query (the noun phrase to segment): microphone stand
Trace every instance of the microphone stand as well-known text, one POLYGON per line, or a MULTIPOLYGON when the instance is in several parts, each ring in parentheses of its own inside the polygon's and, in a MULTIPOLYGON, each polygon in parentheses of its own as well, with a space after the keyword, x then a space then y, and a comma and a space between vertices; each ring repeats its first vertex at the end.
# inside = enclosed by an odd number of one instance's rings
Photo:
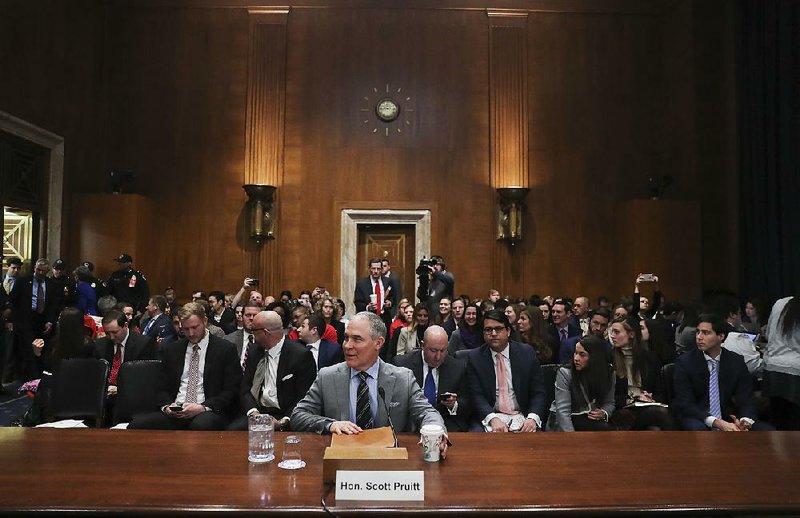
POLYGON ((385 410, 387 414, 388 422, 393 434, 394 442, 394 448, 398 448, 398 439, 396 431, 392 421, 388 406, 385 399, 385 391, 382 387, 378 387, 378 393, 383 403, 385 410))

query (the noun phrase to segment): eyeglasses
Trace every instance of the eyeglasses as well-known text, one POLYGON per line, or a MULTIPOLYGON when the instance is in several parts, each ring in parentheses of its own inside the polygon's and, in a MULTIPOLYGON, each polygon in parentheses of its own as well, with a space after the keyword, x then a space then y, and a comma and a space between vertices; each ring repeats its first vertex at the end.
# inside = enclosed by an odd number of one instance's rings
POLYGON ((483 330, 485 334, 491 334, 495 332, 499 334, 501 332, 507 329, 506 328, 505 326, 497 326, 495 327, 484 327, 484 330, 483 330))

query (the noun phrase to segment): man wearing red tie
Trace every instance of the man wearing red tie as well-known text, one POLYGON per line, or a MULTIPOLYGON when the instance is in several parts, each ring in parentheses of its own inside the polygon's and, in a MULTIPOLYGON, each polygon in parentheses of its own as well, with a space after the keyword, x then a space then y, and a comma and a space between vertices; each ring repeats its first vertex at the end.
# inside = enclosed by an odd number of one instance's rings
POLYGON ((392 289, 388 280, 383 274, 382 263, 380 258, 373 258, 369 260, 369 276, 359 279, 356 283, 354 297, 354 304, 357 312, 367 311, 375 313, 380 316, 387 325, 391 322, 393 316, 392 311, 397 302, 395 290, 392 289))

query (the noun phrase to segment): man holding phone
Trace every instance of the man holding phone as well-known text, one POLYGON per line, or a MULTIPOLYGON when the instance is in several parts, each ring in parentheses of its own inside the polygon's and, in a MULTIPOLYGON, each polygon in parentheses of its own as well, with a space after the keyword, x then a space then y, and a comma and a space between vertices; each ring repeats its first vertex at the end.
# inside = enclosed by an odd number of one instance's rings
POLYGON ((437 325, 426 328, 422 349, 396 356, 392 363, 400 367, 405 367, 412 371, 418 384, 422 387, 426 398, 433 407, 439 411, 449 431, 469 431, 469 418, 471 407, 466 389, 466 361, 448 355, 448 337, 445 329, 437 325))

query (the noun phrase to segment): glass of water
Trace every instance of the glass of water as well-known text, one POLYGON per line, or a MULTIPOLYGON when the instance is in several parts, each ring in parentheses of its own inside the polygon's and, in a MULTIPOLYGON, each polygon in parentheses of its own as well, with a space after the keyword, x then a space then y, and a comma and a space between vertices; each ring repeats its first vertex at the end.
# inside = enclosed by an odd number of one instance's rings
POLYGON ((278 465, 284 469, 299 469, 305 467, 306 463, 302 460, 301 445, 301 440, 299 436, 292 435, 285 437, 282 460, 278 465))
POLYGON ((275 458, 273 438, 274 431, 272 415, 264 414, 255 414, 248 417, 248 433, 249 437, 248 460, 255 463, 263 463, 270 462, 275 458))

